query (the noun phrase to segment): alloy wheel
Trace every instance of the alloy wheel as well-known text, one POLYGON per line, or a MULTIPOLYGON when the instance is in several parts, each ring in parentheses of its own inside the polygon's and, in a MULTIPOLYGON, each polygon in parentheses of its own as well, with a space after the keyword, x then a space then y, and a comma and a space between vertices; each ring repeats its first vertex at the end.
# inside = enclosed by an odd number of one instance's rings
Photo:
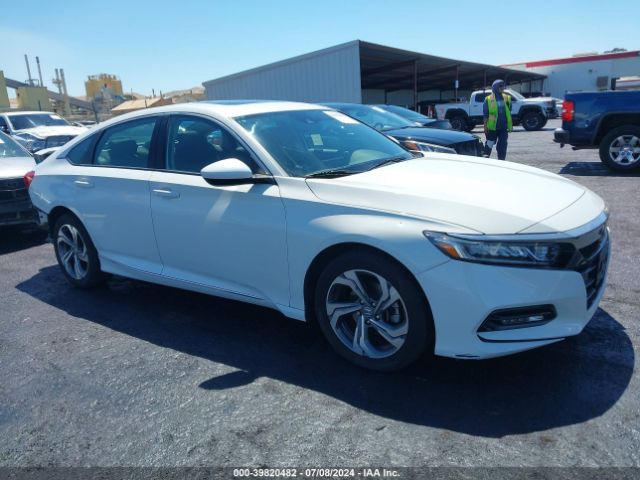
POLYGON ((353 352, 361 356, 376 359, 385 358, 395 354, 404 345, 409 329, 409 320, 406 306, 397 289, 383 276, 367 270, 347 270, 334 279, 328 290, 325 305, 327 315, 334 333, 341 342, 353 352))
POLYGON ((61 264, 67 273, 75 280, 82 280, 87 274, 89 267, 89 257, 86 243, 77 228, 72 225, 64 224, 59 228, 56 240, 56 244, 58 251, 61 264))
POLYGON ((613 140, 609 147, 609 155, 612 161, 623 166, 628 166, 640 161, 640 138, 634 135, 621 135, 613 140))

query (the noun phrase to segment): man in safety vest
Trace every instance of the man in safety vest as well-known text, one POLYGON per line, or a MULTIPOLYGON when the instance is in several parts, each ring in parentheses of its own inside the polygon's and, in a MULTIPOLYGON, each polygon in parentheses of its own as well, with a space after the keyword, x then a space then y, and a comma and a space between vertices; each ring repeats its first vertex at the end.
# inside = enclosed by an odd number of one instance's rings
POLYGON ((511 97, 507 94, 503 93, 505 86, 504 80, 495 80, 492 85, 492 93, 486 97, 483 106, 484 130, 486 138, 485 151, 486 157, 490 156, 493 145, 496 145, 496 149, 499 160, 506 160, 508 132, 512 131, 511 104, 511 97))

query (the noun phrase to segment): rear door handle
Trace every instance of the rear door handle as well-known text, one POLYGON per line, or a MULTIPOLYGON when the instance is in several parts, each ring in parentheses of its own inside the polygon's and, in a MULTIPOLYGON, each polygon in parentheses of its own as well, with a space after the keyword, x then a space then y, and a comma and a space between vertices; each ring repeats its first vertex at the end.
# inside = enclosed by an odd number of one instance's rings
POLYGON ((169 189, 153 189, 152 191, 155 195, 167 198, 179 198, 181 193, 173 191, 169 189))
POLYGON ((78 179, 74 181, 74 184, 79 187, 86 188, 91 188, 95 185, 92 182, 86 179, 78 179))

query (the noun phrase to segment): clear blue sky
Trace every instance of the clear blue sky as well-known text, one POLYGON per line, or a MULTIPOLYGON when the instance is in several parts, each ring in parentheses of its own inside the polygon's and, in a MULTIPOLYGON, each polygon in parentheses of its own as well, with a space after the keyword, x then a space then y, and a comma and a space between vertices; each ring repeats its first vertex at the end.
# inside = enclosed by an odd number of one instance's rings
POLYGON ((125 90, 144 94, 192 87, 204 81, 357 39, 424 53, 490 64, 502 64, 569 56, 575 53, 609 50, 613 48, 640 49, 639 17, 640 1, 620 0, 493 1, 441 0, 270 0, 159 0, 139 1, 109 0, 101 2, 72 0, 31 0, 20 2, 0 2, 0 67, 6 77, 23 80, 27 77, 23 54, 28 53, 32 61, 32 76, 36 77, 35 56, 40 56, 45 84, 54 89, 51 81, 56 67, 64 68, 70 94, 83 95, 86 76, 103 72, 119 75, 125 90))

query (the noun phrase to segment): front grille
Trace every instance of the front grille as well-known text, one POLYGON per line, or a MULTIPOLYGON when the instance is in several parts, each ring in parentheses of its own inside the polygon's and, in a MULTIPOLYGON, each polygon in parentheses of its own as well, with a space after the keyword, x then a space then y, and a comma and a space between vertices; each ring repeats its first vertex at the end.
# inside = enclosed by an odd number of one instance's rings
POLYGON ((73 139, 75 136, 71 135, 64 135, 62 136, 53 136, 46 138, 45 143, 45 148, 61 146, 65 144, 69 141, 73 139))
POLYGON ((4 179, 0 180, 0 223, 4 224, 11 223, 21 223, 28 221, 36 221, 36 213, 30 200, 27 189, 22 178, 13 178, 11 179, 4 179))
POLYGON ((450 146, 455 149, 457 153, 461 155, 476 156, 482 156, 482 147, 480 141, 477 139, 468 141, 462 142, 450 146))
POLYGON ((23 178, 19 177, 19 178, 4 179, 0 179, 0 191, 9 190, 13 190, 23 188, 25 187, 23 178))
POLYGON ((603 287, 608 263, 610 244, 606 223, 601 226, 578 239, 574 243, 577 249, 575 258, 573 262, 573 268, 582 275, 586 290, 587 300, 587 309, 590 308, 603 287))

